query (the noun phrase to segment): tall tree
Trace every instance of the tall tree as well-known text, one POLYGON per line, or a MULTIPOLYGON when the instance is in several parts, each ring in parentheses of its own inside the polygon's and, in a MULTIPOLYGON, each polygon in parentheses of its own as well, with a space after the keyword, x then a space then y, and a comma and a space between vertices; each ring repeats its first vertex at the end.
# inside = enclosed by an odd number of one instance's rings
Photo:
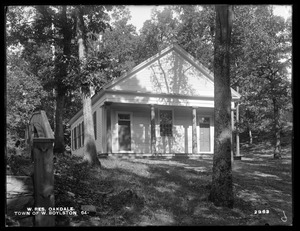
POLYGON ((90 60, 88 56, 87 35, 87 29, 93 29, 89 31, 98 32, 103 31, 107 26, 101 21, 102 15, 104 12, 104 6, 75 6, 76 26, 76 35, 78 46, 78 55, 80 63, 80 74, 82 77, 80 89, 82 94, 83 111, 84 129, 84 159, 91 165, 100 166, 100 162, 97 156, 97 150, 95 142, 93 120, 92 116, 91 93, 92 83, 94 75, 91 71, 94 62, 97 62, 93 56, 90 60), (90 16, 88 17, 90 24, 86 23, 84 19, 85 14, 86 15, 90 16), (98 24, 98 28, 94 27, 98 24))
POLYGON ((62 45, 62 54, 61 58, 57 64, 59 68, 58 74, 56 77, 57 81, 56 92, 56 99, 55 122, 55 133, 54 152, 62 153, 65 149, 64 132, 63 122, 65 107, 66 96, 68 89, 63 83, 62 85, 62 81, 68 77, 68 64, 67 60, 71 59, 70 58, 71 52, 71 44, 72 32, 70 28, 70 23, 67 18, 67 6, 62 6, 61 13, 60 17, 61 21, 62 45))
POLYGON ((138 64, 136 59, 137 55, 138 36, 136 32, 136 28, 131 24, 128 23, 131 17, 130 12, 128 8, 123 6, 115 6, 111 15, 112 22, 111 23, 111 28, 107 28, 103 34, 103 49, 106 54, 110 57, 118 61, 113 63, 117 65, 112 66, 114 72, 114 76, 116 77, 120 76, 131 69, 138 64))
POLYGON ((204 6, 196 5, 180 5, 173 7, 175 12, 177 12, 179 22, 176 28, 177 33, 176 40, 177 38, 177 43, 209 69, 213 71, 213 42, 214 36, 215 16, 215 12, 213 6, 208 5, 204 6))
POLYGON ((54 152, 63 152, 65 148, 63 122, 65 107, 64 103, 71 85, 66 84, 66 79, 70 79, 70 70, 69 59, 71 52, 71 45, 72 29, 70 19, 67 18, 67 6, 50 6, 40 5, 30 7, 18 6, 10 7, 7 16, 8 21, 10 24, 7 30, 8 34, 7 39, 9 45, 16 43, 20 43, 24 49, 22 55, 28 62, 31 70, 41 81, 44 89, 49 93, 48 101, 44 108, 47 109, 47 114, 49 114, 50 124, 55 125, 54 132, 55 130, 54 152), (19 18, 27 14, 27 20, 20 20, 19 18), (49 107, 53 103, 48 103, 55 100, 54 108, 49 107))
POLYGON ((146 20, 140 32, 140 38, 139 51, 140 55, 139 60, 142 61, 154 55, 174 42, 176 42, 176 26, 178 25, 178 21, 174 17, 174 12, 171 7, 166 7, 161 11, 155 8, 152 12, 151 20, 146 20))
MULTIPOLYGON (((7 143, 7 148, 9 149, 13 148, 16 141, 24 141, 25 137, 25 130, 28 123, 31 115, 37 106, 38 108, 42 103, 42 99, 46 98, 47 94, 44 90, 42 86, 38 77, 31 72, 27 62, 21 55, 22 51, 21 46, 10 46, 7 50, 6 55, 7 60, 6 75, 6 99, 7 109, 6 113, 7 143)), ((21 142, 23 147, 24 142, 21 142)))
POLYGON ((155 54, 167 46, 173 43, 177 43, 181 46, 203 64, 211 70, 213 69, 212 65, 213 61, 213 49, 214 27, 215 12, 212 6, 188 5, 175 5, 173 6, 167 6, 162 9, 164 10, 153 10, 151 19, 146 21, 141 31, 139 49, 136 54, 140 54, 140 60, 143 60, 148 57, 155 54))
MULTIPOLYGON (((99 166, 100 162, 97 157, 97 151, 95 141, 93 124, 91 104, 91 96, 90 85, 86 84, 81 87, 82 97, 83 108, 84 128, 84 157, 90 164, 99 166)), ((86 65, 87 53, 86 29, 84 23, 83 15, 84 15, 83 11, 83 7, 79 6, 76 10, 76 31, 78 46, 78 55, 79 59, 83 66, 86 65)))
POLYGON ((233 17, 233 11, 232 6, 225 5, 218 5, 215 7, 216 13, 216 25, 214 59, 214 108, 215 106, 214 117, 215 124, 214 141, 213 171, 212 178, 212 185, 210 195, 210 199, 215 205, 220 206, 232 207, 234 202, 233 195, 232 170, 231 161, 231 122, 230 118, 231 110, 230 70, 230 65, 229 58, 231 33, 233 17))
MULTIPOLYGON (((55 90, 56 106, 55 141, 55 149, 59 152, 64 151, 64 133, 63 129, 64 107, 66 100, 69 101, 68 97, 73 98, 77 88, 81 88, 82 92, 85 92, 87 86, 97 86, 104 82, 103 79, 112 74, 108 67, 111 62, 103 52, 95 51, 91 50, 89 55, 87 42, 92 43, 95 39, 94 35, 104 30, 108 25, 105 21, 107 16, 105 9, 109 10, 109 7, 100 6, 46 6, 22 7, 13 7, 9 13, 8 38, 8 42, 12 44, 20 42, 24 48, 22 56, 26 58, 30 63, 31 71, 40 78, 44 88, 51 93, 55 90), (23 19, 21 14, 31 13, 30 22, 23 19), (74 44, 76 34, 79 43, 74 44), (80 61, 82 65, 79 65, 80 61)), ((87 135, 87 141, 89 140, 87 135)))
POLYGON ((231 78, 233 85, 240 86, 242 95, 241 102, 241 123, 239 127, 248 130, 250 142, 252 131, 262 134, 273 134, 274 158, 280 158, 280 135, 284 126, 287 122, 284 119, 283 114, 291 109, 291 82, 288 77, 287 69, 291 64, 291 32, 290 27, 291 23, 290 19, 285 20, 279 16, 275 16, 272 11, 272 6, 238 6, 235 8, 236 18, 233 28, 233 41, 231 56, 231 68, 232 74, 231 78))

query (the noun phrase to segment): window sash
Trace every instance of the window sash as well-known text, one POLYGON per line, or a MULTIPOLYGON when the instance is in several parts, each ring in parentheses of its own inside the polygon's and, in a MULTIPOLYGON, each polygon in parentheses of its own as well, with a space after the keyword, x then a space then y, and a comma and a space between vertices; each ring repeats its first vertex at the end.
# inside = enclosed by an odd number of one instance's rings
POLYGON ((77 127, 75 127, 74 130, 74 148, 76 151, 77 147, 77 140, 76 137, 77 139, 76 135, 77 131, 77 127))
POLYGON ((96 112, 96 110, 93 114, 93 121, 94 127, 94 131, 95 141, 97 138, 97 119, 96 114, 97 116, 96 112))
POLYGON ((82 144, 81 146, 81 125, 80 123, 77 127, 78 131, 78 135, 77 139, 78 139, 79 148, 81 148, 82 144))
POLYGON ((173 114, 172 110, 160 110, 160 136, 169 136, 169 137, 173 136, 172 129, 173 131, 173 114))
POLYGON ((74 133, 74 129, 72 129, 71 132, 71 146, 72 152, 74 149, 74 136, 73 138, 74 133))
POLYGON ((82 146, 84 146, 84 122, 82 122, 81 125, 82 132, 81 135, 82 142, 82 146))
POLYGON ((118 121, 130 121, 130 114, 126 113, 118 113, 118 121))

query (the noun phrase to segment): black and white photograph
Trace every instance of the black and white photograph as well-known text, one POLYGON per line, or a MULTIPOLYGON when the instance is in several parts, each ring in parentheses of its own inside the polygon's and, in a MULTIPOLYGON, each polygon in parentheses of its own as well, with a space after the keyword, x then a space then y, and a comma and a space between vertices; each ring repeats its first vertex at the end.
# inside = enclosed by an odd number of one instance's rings
POLYGON ((293 153, 294 133, 293 118, 292 23, 293 5, 276 4, 236 5, 225 4, 205 5, 20 5, 4 5, 6 139, 5 160, 5 227, 89 227, 226 226, 294 226, 293 183, 293 153))

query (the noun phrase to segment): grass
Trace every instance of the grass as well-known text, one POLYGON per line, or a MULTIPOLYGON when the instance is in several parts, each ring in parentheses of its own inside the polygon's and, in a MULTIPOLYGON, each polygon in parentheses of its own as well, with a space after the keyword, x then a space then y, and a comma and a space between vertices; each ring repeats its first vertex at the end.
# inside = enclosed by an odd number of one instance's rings
POLYGON ((242 147, 241 152, 244 158, 240 161, 235 161, 233 165, 233 178, 235 203, 233 209, 218 207, 214 206, 208 199, 210 188, 212 168, 212 159, 208 158, 190 159, 181 158, 165 159, 161 158, 157 159, 146 158, 142 159, 124 159, 110 157, 101 160, 102 169, 94 168, 90 169, 86 166, 78 164, 79 158, 64 156, 57 156, 55 164, 55 206, 74 207, 79 213, 81 205, 95 205, 96 213, 87 215, 69 216, 56 216, 56 226, 111 226, 188 225, 292 225, 292 192, 291 169, 291 151, 289 147, 283 148, 283 158, 279 160, 273 160, 270 147, 262 145, 255 145, 251 147, 242 147), (264 210, 268 210, 269 214, 254 214, 264 210), (283 214, 287 216, 287 222, 282 221, 283 214))

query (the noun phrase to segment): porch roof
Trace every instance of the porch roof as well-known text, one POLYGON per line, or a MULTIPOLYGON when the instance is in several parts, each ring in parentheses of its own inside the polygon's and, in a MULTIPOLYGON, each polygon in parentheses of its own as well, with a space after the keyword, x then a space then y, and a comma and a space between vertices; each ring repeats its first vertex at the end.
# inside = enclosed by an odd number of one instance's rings
MULTIPOLYGON (((160 93, 162 94, 147 92, 127 91, 117 90, 103 89, 92 97, 92 107, 95 103, 100 102, 101 107, 106 102, 120 103, 133 104, 148 105, 152 104, 157 105, 175 106, 192 107, 197 107, 214 108, 214 95, 193 96, 189 96, 176 94, 168 94, 160 93)), ((81 109, 74 115, 68 123, 71 125, 79 118, 83 115, 83 110, 81 109)), ((239 100, 236 97, 233 101, 239 100)))

